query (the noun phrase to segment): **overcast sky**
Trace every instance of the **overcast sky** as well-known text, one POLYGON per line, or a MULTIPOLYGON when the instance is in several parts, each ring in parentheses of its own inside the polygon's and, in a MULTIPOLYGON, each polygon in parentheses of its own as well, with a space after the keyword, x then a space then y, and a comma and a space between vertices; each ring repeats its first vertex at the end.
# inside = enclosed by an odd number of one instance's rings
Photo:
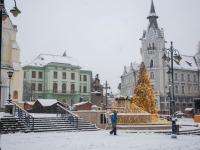
MULTIPOLYGON (((93 71, 93 76, 98 73, 103 84, 107 79, 114 93, 120 80, 120 77, 123 71, 123 66, 135 61, 140 63, 141 59, 140 52, 139 52, 141 45, 139 38, 141 37, 143 30, 147 28, 148 22, 146 18, 148 16, 150 8, 151 0, 16 0, 19 8, 22 12, 20 16, 16 18, 11 17, 12 20, 18 27, 17 41, 21 49, 21 60, 24 65, 31 62, 35 57, 41 53, 46 53, 60 55, 62 55, 65 50, 68 55, 78 60, 80 66, 88 68, 93 71)), ((164 28, 165 36, 166 41, 174 41, 174 47, 179 50, 182 54, 193 55, 197 52, 197 44, 200 39, 200 0, 154 0, 156 12, 159 17, 158 22, 159 27, 164 28)), ((13 5, 12 1, 5 1, 8 9, 12 7, 13 5)), ((165 46, 168 47, 169 43, 165 46)))

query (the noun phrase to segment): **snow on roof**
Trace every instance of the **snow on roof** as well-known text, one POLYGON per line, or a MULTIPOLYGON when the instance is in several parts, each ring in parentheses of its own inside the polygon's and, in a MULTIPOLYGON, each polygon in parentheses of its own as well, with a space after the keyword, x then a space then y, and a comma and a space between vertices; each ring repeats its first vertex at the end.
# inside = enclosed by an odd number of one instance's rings
POLYGON ((192 70, 196 71, 197 69, 198 71, 198 67, 193 56, 181 55, 181 59, 182 58, 180 62, 178 63, 174 61, 174 68, 177 69, 192 70))
POLYGON ((58 102, 56 99, 37 99, 37 102, 38 100, 40 104, 45 107, 47 106, 51 106, 58 102))
POLYGON ((191 111, 195 108, 185 108, 185 111, 191 111))
POLYGON ((28 65, 33 66, 37 66, 42 67, 50 63, 57 63, 68 64, 75 65, 79 66, 77 61, 71 57, 67 56, 54 55, 50 54, 41 54, 39 55, 28 65))
POLYGON ((32 105, 36 102, 30 101, 29 101, 24 102, 30 105, 32 105))
POLYGON ((74 104, 76 106, 78 106, 89 103, 92 104, 90 102, 86 101, 87 102, 82 102, 74 104))

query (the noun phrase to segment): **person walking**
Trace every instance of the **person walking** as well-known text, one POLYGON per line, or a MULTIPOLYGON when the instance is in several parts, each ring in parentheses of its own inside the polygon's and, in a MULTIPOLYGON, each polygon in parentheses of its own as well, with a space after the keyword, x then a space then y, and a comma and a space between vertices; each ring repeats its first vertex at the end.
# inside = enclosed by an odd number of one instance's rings
POLYGON ((114 132, 114 135, 117 135, 117 131, 116 127, 117 123, 117 113, 114 109, 112 116, 111 116, 112 130, 111 129, 110 134, 113 134, 114 132))

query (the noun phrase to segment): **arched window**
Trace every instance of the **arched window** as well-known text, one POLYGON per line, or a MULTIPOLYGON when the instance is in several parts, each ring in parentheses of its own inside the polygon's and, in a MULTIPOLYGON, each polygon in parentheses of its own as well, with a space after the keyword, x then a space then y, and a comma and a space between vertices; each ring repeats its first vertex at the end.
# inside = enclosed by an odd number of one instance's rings
POLYGON ((18 99, 18 91, 14 91, 13 94, 13 99, 18 99))
POLYGON ((150 62, 150 68, 152 68, 154 66, 153 61, 152 59, 150 62))
POLYGON ((63 83, 62 86, 62 93, 66 93, 66 83, 63 83))

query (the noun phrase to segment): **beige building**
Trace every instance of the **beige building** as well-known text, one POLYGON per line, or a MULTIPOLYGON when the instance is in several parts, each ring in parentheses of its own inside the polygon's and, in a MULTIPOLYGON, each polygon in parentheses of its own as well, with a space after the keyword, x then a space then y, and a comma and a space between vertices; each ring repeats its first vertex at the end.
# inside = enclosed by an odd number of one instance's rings
POLYGON ((1 89, 0 96, 1 100, 0 101, 0 107, 3 108, 6 100, 8 100, 9 88, 9 79, 7 73, 10 70, 14 70, 13 76, 11 80, 11 89, 10 87, 11 99, 14 100, 20 100, 22 99, 23 81, 23 73, 20 62, 20 49, 16 41, 17 26, 12 24, 11 20, 9 18, 2 22, 3 29, 2 34, 2 41, 1 60, 1 72, 0 91, 1 89))

